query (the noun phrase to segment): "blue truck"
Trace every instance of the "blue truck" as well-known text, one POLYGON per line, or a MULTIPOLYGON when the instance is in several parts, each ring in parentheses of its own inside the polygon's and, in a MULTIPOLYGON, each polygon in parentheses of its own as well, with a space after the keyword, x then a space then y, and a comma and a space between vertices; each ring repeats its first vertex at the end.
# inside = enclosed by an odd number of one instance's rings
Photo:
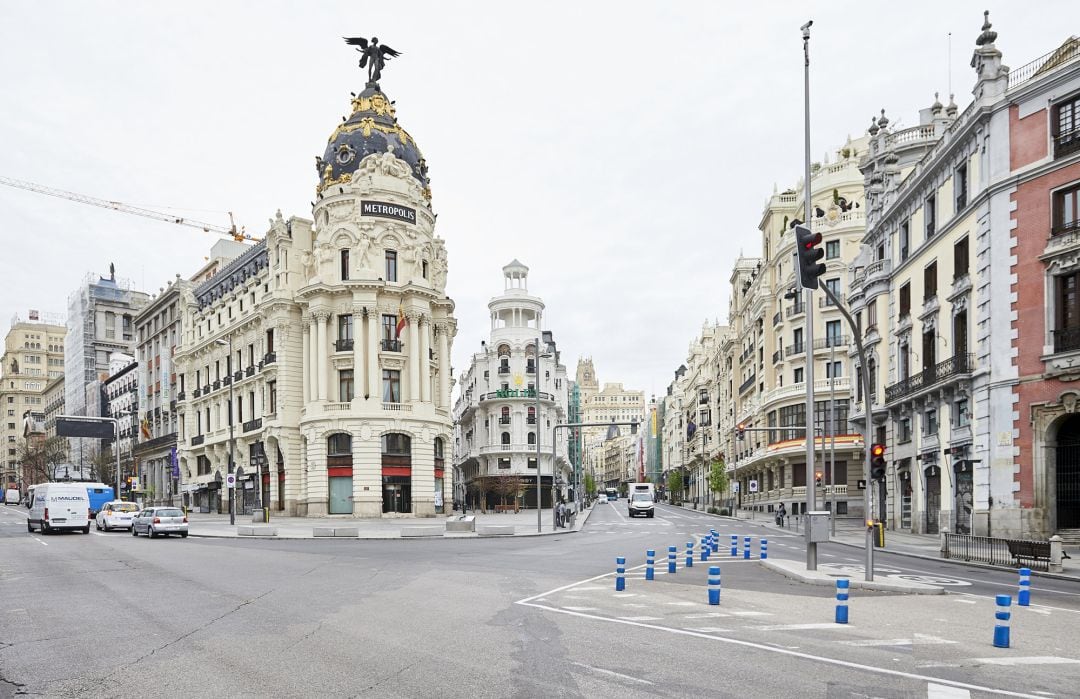
POLYGON ((96 483, 85 483, 90 503, 90 516, 95 517, 105 503, 109 502, 116 499, 114 487, 98 482, 96 483))

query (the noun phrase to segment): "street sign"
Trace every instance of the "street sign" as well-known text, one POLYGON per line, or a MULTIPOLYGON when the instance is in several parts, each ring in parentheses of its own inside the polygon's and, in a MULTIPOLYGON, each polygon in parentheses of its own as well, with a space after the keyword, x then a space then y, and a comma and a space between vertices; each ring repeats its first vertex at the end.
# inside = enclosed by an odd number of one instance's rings
POLYGON ((114 439, 114 428, 112 420, 98 418, 77 416, 57 416, 56 421, 57 436, 105 439, 114 439))
POLYGON ((860 478, 857 482, 857 488, 860 490, 865 490, 866 488, 866 480, 860 478))
POLYGON ((740 491, 740 482, 736 481, 732 483, 732 492, 735 493, 739 493, 740 491))
POLYGON ((236 485, 236 478, 235 474, 227 474, 226 479, 226 485, 228 489, 234 489, 236 485))
POLYGON ((749 481, 748 485, 748 489, 750 493, 754 493, 758 492, 758 481, 755 479, 749 481))

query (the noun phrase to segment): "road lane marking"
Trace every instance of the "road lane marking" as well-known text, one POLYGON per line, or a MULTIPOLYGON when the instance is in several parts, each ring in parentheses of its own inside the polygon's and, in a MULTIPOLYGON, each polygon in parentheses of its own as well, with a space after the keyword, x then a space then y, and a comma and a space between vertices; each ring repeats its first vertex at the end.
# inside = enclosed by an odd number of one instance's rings
POLYGON ((751 630, 762 631, 812 630, 825 629, 845 630, 846 629, 855 628, 854 625, 848 624, 824 623, 804 623, 802 624, 768 625, 743 627, 751 630))
POLYGON ((1069 658, 1050 656, 1028 656, 1026 657, 1003 657, 975 658, 972 660, 983 664, 1006 665, 1036 665, 1059 664, 1073 664, 1080 663, 1080 659, 1069 658))
POLYGON ((654 685, 650 681, 628 675, 605 669, 574 662, 573 665, 584 668, 597 673, 611 676, 641 684, 650 685, 654 685))
POLYGON ((927 699, 970 699, 970 693, 968 690, 956 687, 952 687, 930 682, 927 686, 927 699))
MULTIPOLYGON (((1048 605, 1038 604, 1032 604, 1031 607, 1047 610, 1058 611, 1080 614, 1080 610, 1076 609, 1062 608, 1048 605)), ((966 597, 972 597, 976 599, 969 602, 973 604, 980 600, 987 600, 986 596, 973 593, 956 592, 947 589, 946 593, 953 595, 962 595, 966 597)), ((963 600, 955 600, 959 602, 963 600)))
MULTIPOLYGON (((816 655, 791 649, 778 647, 770 644, 748 641, 722 636, 716 636, 688 629, 682 629, 647 623, 630 621, 532 603, 533 597, 514 602, 517 604, 551 612, 564 614, 597 621, 620 624, 709 640, 709 641, 750 648, 824 664, 842 667, 868 673, 928 682, 934 682, 942 685, 1026 699, 1044 699, 1039 695, 1005 690, 924 675, 916 673, 862 664, 856 662, 816 655)), ((543 594, 550 594, 572 586, 576 583, 571 584, 543 594)), ((591 578, 583 582, 596 579, 591 578)))
POLYGON ((36 537, 31 536, 31 538, 41 544, 45 546, 49 546, 47 545, 49 544, 36 537))
POLYGON ((617 617, 618 619, 626 621, 658 621, 663 619, 661 617, 647 616, 630 616, 626 617, 617 617))
POLYGON ((684 630, 703 633, 729 633, 733 631, 731 629, 716 627, 686 627, 684 630))
POLYGON ((563 608, 571 611, 576 611, 580 612, 587 611, 597 611, 597 608, 589 607, 567 606, 563 608))
POLYGON ((867 639, 839 641, 843 645, 867 647, 882 646, 910 646, 918 644, 921 645, 941 645, 956 644, 960 642, 917 634, 912 638, 888 639, 867 639))
POLYGON ((684 615, 684 619, 696 619, 715 618, 728 617, 729 614, 717 612, 711 612, 709 613, 704 613, 684 615))

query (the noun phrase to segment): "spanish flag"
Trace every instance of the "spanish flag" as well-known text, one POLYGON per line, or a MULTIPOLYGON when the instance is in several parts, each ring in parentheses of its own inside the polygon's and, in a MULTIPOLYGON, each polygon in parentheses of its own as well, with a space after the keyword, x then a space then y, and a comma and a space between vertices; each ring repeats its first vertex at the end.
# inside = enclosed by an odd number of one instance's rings
POLYGON ((398 318, 396 326, 396 333, 395 338, 399 339, 402 332, 406 325, 406 319, 403 307, 399 302, 399 307, 398 318))

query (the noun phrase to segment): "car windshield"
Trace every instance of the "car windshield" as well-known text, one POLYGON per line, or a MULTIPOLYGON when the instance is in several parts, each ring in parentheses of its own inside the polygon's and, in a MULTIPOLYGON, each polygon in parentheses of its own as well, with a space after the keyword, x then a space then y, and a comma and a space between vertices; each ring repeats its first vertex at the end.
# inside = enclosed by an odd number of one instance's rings
POLYGON ((156 510, 154 514, 158 516, 176 517, 183 516, 182 510, 175 508, 165 508, 156 510))
POLYGON ((133 503, 117 503, 112 505, 112 510, 118 512, 123 512, 127 513, 132 512, 138 512, 138 506, 133 503))
POLYGON ((652 500, 651 496, 647 493, 637 493, 639 494, 634 494, 633 499, 634 502, 651 502, 652 500))

